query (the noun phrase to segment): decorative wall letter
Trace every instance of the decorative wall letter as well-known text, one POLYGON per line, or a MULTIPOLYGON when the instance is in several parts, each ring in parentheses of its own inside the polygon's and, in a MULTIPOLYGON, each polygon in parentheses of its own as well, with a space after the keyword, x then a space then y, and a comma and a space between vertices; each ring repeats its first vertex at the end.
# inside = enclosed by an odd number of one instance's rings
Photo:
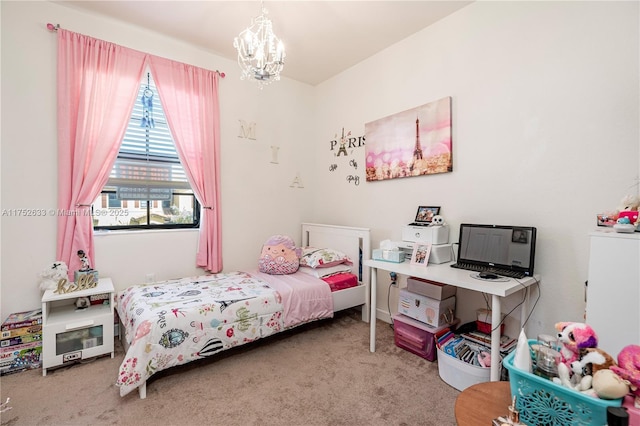
POLYGON ((272 156, 272 158, 271 163, 276 164, 278 164, 278 155, 279 147, 277 146, 271 146, 272 156))
POLYGON ((298 172, 295 177, 294 180, 290 186, 291 187, 304 188, 304 187, 301 180, 299 172, 298 172))
POLYGON ((239 133, 238 137, 253 140, 257 139, 256 138, 255 133, 256 135, 256 123, 252 122, 248 124, 243 120, 239 119, 240 124, 239 133))

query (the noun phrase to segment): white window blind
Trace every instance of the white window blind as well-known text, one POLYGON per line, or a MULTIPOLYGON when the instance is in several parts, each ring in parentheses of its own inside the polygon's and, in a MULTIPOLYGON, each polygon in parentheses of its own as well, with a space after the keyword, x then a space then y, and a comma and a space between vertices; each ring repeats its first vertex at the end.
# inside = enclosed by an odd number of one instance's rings
POLYGON ((107 186, 116 189, 117 198, 123 200, 139 199, 144 200, 169 200, 173 190, 187 190, 191 189, 177 154, 172 136, 151 74, 146 72, 145 78, 140 87, 136 101, 118 156, 111 173, 107 186))

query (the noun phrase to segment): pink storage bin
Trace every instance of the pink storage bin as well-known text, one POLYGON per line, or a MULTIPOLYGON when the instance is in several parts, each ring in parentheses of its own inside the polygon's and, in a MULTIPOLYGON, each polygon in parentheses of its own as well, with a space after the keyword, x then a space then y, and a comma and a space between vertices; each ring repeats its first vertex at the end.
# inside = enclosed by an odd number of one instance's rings
POLYGON ((421 357, 429 361, 435 361, 437 357, 435 341, 434 337, 436 333, 448 327, 455 328, 456 320, 452 325, 448 324, 438 327, 432 327, 426 324, 401 314, 397 314, 393 316, 394 322, 394 341, 397 346, 421 357))

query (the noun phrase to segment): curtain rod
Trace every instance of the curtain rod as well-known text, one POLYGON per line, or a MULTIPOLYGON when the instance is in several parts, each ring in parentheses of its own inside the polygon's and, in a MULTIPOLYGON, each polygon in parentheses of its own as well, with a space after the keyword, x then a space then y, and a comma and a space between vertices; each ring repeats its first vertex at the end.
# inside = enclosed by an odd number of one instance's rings
MULTIPOLYGON (((55 25, 51 23, 47 23, 46 27, 47 27, 48 30, 55 32, 59 29, 61 28, 59 24, 55 24, 55 25)), ((219 70, 215 70, 215 72, 219 74, 221 78, 225 78, 225 76, 226 76, 224 72, 220 72, 219 70)))

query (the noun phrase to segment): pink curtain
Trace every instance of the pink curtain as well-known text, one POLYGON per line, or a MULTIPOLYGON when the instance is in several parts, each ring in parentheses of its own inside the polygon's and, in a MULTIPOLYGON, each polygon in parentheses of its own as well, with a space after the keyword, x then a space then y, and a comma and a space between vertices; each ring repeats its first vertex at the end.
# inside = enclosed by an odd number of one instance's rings
POLYGON ((207 271, 218 272, 222 270, 220 195, 219 187, 220 183, 220 128, 218 94, 218 76, 216 72, 149 55, 149 63, 180 158, 192 188, 202 207, 199 244, 196 260, 197 266, 202 267, 207 271))
POLYGON ((118 153, 135 101, 145 64, 145 54, 110 43, 58 28, 58 66, 57 70, 58 104, 58 203, 59 210, 58 223, 57 259, 68 263, 71 280, 74 272, 82 265, 76 251, 84 249, 93 268, 94 250, 91 205, 105 185, 118 153))

